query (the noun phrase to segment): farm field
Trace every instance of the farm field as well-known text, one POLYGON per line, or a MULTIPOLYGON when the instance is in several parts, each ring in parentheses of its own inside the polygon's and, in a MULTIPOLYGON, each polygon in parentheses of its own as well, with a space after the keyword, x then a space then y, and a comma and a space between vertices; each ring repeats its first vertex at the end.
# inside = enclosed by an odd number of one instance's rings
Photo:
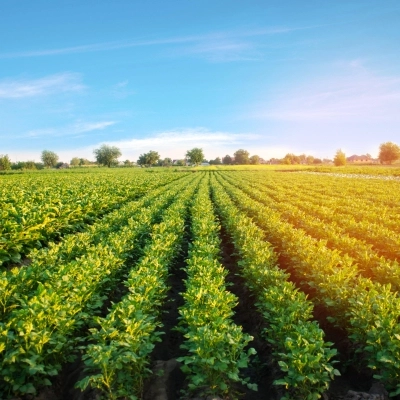
POLYGON ((348 392, 370 392, 370 399, 400 398, 400 182, 396 179, 369 179, 369 175, 394 176, 377 169, 364 177, 302 171, 278 172, 270 168, 242 170, 225 168, 179 169, 127 169, 0 175, 0 399, 47 400, 76 399, 198 399, 212 395, 224 399, 352 399, 348 392))

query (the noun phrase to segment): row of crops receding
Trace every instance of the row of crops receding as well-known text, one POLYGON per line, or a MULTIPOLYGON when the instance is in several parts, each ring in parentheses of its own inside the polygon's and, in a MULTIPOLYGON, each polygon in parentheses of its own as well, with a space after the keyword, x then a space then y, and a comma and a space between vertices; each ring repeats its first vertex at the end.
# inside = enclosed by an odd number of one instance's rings
POLYGON ((0 192, 0 269, 0 398, 28 400, 52 392, 52 398, 65 399, 67 389, 69 398, 92 399, 148 399, 149 382, 164 382, 169 399, 190 399, 217 396, 223 399, 341 399, 348 389, 368 391, 372 385, 393 398, 400 396, 400 245, 400 186, 398 182, 267 171, 216 171, 191 173, 171 172, 150 173, 118 170, 112 173, 18 176, 3 180, 0 192), (176 306, 173 327, 177 344, 171 350, 181 375, 176 373, 163 378, 154 370, 157 363, 156 346, 168 346, 164 339, 170 327, 164 325, 164 314, 176 306), (241 324, 235 313, 250 299, 246 323, 241 324), (176 280, 180 280, 177 306, 171 296, 176 280), (223 252, 233 253, 229 265, 222 256, 223 252))

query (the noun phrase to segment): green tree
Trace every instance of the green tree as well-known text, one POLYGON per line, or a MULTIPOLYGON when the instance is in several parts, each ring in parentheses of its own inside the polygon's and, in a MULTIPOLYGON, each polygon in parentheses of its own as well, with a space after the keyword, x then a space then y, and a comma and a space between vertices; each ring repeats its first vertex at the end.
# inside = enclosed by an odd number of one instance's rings
POLYGON ((209 161, 210 165, 221 165, 222 163, 221 159, 222 158, 218 157, 213 160, 211 160, 209 161))
POLYGON ((157 163, 157 162, 160 158, 159 152, 153 151, 152 150, 147 153, 141 154, 138 159, 137 164, 145 166, 151 166, 157 163))
POLYGON ((72 166, 79 166, 80 164, 80 159, 77 157, 75 157, 71 159, 70 164, 72 166))
POLYGON ((241 149, 238 149, 234 154, 234 163, 240 165, 250 164, 249 154, 249 152, 245 150, 241 149))
POLYGON ((259 165, 260 163, 260 157, 258 155, 254 155, 250 157, 250 163, 253 165, 259 165))
POLYGON ((230 155, 225 155, 227 156, 223 157, 222 162, 224 165, 231 165, 233 162, 232 157, 230 155))
POLYGON ((314 158, 314 157, 310 155, 306 157, 306 163, 309 165, 313 164, 315 159, 314 158))
POLYGON ((179 159, 176 164, 179 166, 186 166, 186 160, 182 159, 179 159))
POLYGON ((187 160, 188 158, 189 163, 197 165, 201 163, 202 162, 204 158, 204 154, 202 149, 200 148, 194 148, 192 149, 187 151, 186 156, 187 160))
POLYGON ((346 165, 346 156, 344 152, 340 149, 336 152, 333 162, 334 161, 335 166, 342 166, 346 165))
POLYGON ((171 166, 172 164, 172 159, 170 158, 165 158, 165 159, 161 161, 161 165, 165 167, 171 166))
POLYGON ((55 152, 46 150, 43 150, 41 155, 41 159, 44 165, 44 166, 49 168, 51 167, 55 167, 57 163, 59 158, 57 154, 55 152))
POLYGON ((120 149, 114 146, 110 146, 103 144, 100 148, 93 151, 95 155, 96 160, 98 164, 103 165, 110 167, 114 164, 116 164, 118 159, 121 155, 120 149))
POLYGON ((79 165, 82 166, 86 165, 90 165, 91 163, 88 159, 84 158, 80 158, 79 161, 79 165))
POLYGON ((282 158, 282 163, 285 164, 291 165, 292 164, 300 164, 302 158, 300 156, 296 156, 296 155, 292 153, 287 153, 283 159, 282 158))
POLYGON ((11 170, 11 161, 8 156, 9 155, 0 155, 0 170, 11 170))
POLYGON ((395 161, 399 159, 400 159, 400 147, 397 145, 391 142, 385 142, 380 145, 378 158, 382 164, 386 163, 391 164, 395 161))

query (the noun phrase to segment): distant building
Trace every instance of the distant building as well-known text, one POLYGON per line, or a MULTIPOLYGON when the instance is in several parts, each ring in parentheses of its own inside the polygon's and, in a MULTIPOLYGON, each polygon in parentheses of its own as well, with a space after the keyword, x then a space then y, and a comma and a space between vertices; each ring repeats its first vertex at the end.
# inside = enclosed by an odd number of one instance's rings
POLYGON ((366 164, 373 163, 376 161, 369 155, 363 155, 359 156, 357 155, 353 155, 351 156, 346 158, 347 162, 350 163, 357 164, 355 163, 362 164, 366 164))

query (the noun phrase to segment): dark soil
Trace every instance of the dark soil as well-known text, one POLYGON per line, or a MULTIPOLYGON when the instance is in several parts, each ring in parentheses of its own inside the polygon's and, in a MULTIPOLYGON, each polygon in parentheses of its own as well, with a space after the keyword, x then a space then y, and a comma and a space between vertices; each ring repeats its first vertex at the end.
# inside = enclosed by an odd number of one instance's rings
POLYGON ((250 334, 254 339, 249 343, 249 347, 253 347, 257 352, 252 361, 247 369, 242 371, 242 376, 250 378, 250 383, 255 383, 258 387, 258 392, 254 391, 242 386, 237 390, 243 393, 240 399, 249 400, 255 400, 260 399, 271 400, 280 399, 283 395, 278 386, 273 386, 273 381, 280 378, 280 371, 272 357, 272 348, 262 337, 262 331, 267 328, 266 324, 254 305, 255 299, 246 286, 243 278, 239 275, 239 271, 237 263, 238 259, 235 254, 235 250, 223 228, 221 236, 222 241, 221 262, 229 273, 226 279, 229 284, 228 290, 232 292, 238 299, 238 304, 235 308, 234 323, 243 327, 243 332, 250 334))

